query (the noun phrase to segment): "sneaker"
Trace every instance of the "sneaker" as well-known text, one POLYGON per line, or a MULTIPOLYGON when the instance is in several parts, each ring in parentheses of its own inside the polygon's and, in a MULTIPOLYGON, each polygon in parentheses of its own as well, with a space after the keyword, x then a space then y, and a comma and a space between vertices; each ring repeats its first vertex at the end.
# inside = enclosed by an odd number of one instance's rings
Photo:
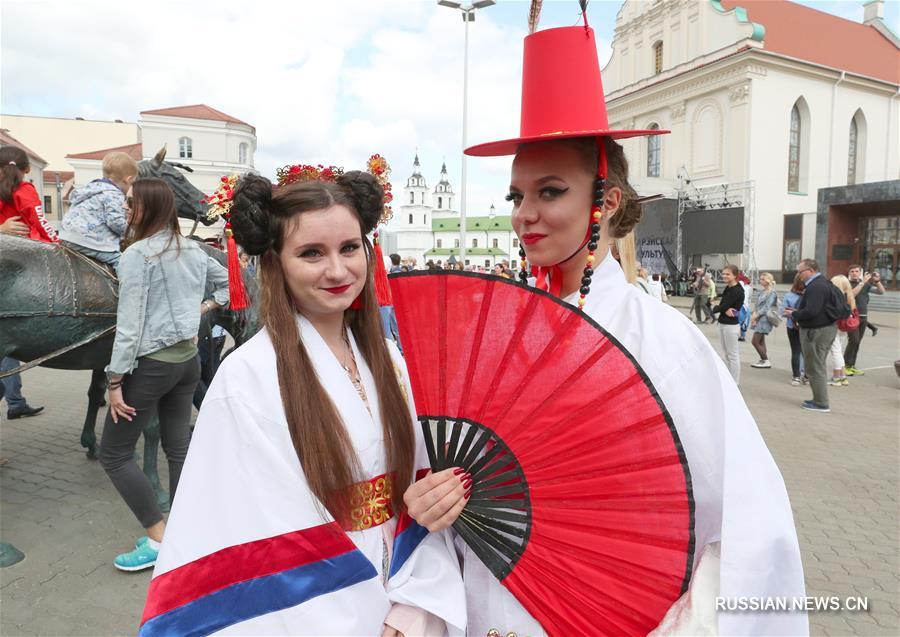
POLYGON ((766 369, 772 367, 770 361, 762 359, 756 363, 751 365, 751 367, 756 368, 766 369))
POLYGON ((848 366, 844 368, 847 376, 861 376, 865 375, 865 371, 858 369, 853 366, 848 366))
POLYGON ((808 385, 810 381, 808 377, 804 375, 801 379, 803 385, 808 385))
POLYGON ((745 342, 746 340, 746 338, 741 336, 741 337, 738 338, 739 343, 740 342, 745 342))
POLYGON ((791 381, 791 385, 794 386, 800 386, 802 382, 800 378, 798 377, 793 377, 791 381))
POLYGON ((11 420, 26 417, 31 417, 37 415, 43 411, 45 407, 32 407, 26 404, 24 408, 15 411, 9 410, 7 414, 8 419, 11 420))
POLYGON ((827 413, 831 411, 829 405, 822 405, 811 400, 807 400, 802 403, 802 408, 807 410, 820 412, 827 413))
POLYGON ((841 377, 840 382, 841 386, 849 386, 849 382, 847 377, 841 377))
POLYGON ((121 554, 116 557, 114 561, 114 566, 119 570, 131 572, 143 570, 151 568, 155 565, 158 555, 158 551, 152 548, 146 542, 142 545, 137 547, 130 552, 121 554))
POLYGON ((135 549, 139 548, 147 544, 149 540, 149 536, 141 536, 135 543, 135 549))
POLYGON ((872 330, 872 335, 873 337, 877 336, 878 331, 879 329, 877 326, 870 324, 870 326, 872 330))
POLYGON ((837 387, 842 385, 841 379, 833 377, 828 381, 828 385, 837 387))

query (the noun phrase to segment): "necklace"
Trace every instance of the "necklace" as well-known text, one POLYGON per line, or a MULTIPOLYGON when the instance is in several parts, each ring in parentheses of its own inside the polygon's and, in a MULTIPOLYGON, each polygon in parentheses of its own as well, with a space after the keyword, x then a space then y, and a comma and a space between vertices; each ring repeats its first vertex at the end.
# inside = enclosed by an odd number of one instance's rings
POLYGON ((364 386, 362 384, 358 366, 353 349, 350 344, 346 331, 343 334, 343 340, 349 353, 349 361, 346 363, 341 362, 341 366, 347 374, 351 382, 371 416, 371 411, 364 386))

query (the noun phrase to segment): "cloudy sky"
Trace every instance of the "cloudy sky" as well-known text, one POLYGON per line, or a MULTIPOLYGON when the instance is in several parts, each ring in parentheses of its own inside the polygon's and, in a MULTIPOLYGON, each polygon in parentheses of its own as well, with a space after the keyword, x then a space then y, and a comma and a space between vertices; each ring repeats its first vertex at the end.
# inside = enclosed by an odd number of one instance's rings
MULTIPOLYGON (((186 1, 0 0, 0 109, 1 113, 137 121, 139 111, 202 102, 257 126, 256 167, 269 177, 280 164, 302 162, 361 167, 369 155, 378 151, 392 163, 395 188, 400 189, 409 174, 414 153, 418 151, 429 187, 435 184, 443 160, 458 192, 461 149, 463 23, 459 12, 425 0, 297 0, 285 3, 267 0, 194 0, 186 1)), ((516 135, 518 128, 521 41, 526 31, 528 1, 502 0, 495 6, 480 11, 470 29, 469 144, 516 135)), ((469 214, 484 213, 493 202, 504 211, 509 159, 473 159, 469 163, 469 214)), ((597 33, 602 65, 609 59, 611 36, 621 0, 591 1, 588 16, 597 33)), ((545 1, 540 27, 578 24, 578 5, 575 0, 545 1)), ((807 5, 861 22, 862 1, 804 1, 807 5)), ((887 20, 897 29, 898 2, 886 2, 887 20)))

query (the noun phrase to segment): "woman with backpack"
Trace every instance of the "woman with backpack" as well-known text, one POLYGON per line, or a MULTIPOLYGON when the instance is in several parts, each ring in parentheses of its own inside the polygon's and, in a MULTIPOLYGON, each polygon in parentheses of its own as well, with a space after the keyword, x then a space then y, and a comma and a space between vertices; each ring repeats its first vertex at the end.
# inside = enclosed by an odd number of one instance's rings
POLYGON ((829 382, 829 386, 848 386, 849 382, 846 373, 843 352, 848 342, 848 333, 858 329, 859 323, 858 312, 851 285, 848 278, 843 275, 837 275, 830 280, 844 295, 852 313, 849 318, 838 320, 837 325, 838 329, 830 350, 832 361, 833 376, 829 382))
POLYGON ((771 368, 771 364, 768 358, 765 338, 780 321, 777 312, 777 294, 774 287, 774 278, 770 273, 765 272, 760 275, 760 284, 762 288, 757 299, 755 309, 751 316, 750 323, 754 333, 751 342, 759 355, 759 361, 750 366, 756 368, 771 368))

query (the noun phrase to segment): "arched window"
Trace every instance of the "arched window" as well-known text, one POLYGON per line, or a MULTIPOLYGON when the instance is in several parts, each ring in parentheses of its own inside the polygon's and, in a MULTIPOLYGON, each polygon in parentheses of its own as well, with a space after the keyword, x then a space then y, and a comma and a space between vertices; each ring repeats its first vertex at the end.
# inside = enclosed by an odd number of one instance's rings
POLYGON ((475 238, 473 238, 472 241, 472 246, 473 248, 477 248, 478 246, 478 240, 475 238))
POLYGON ((865 181, 865 174, 864 170, 865 160, 866 132, 866 126, 865 117, 860 109, 854 115, 850 124, 848 150, 848 161, 847 184, 851 185, 865 181))
POLYGON ((412 225, 413 223, 413 215, 411 214, 409 214, 409 224, 412 225))
POLYGON ((423 225, 427 225, 427 215, 423 215, 423 225))
POLYGON ((454 239, 454 246, 455 248, 459 248, 459 239, 457 238, 458 239, 454 239))
POLYGON ((438 200, 438 204, 437 208, 440 209, 442 209, 443 205, 442 207, 443 199, 439 195, 438 200))
POLYGON ((492 241, 492 247, 495 248, 499 248, 499 240, 498 238, 494 238, 492 241))
POLYGON ((425 200, 425 194, 426 193, 422 192, 421 197, 421 202, 424 206, 425 200))
POLYGON ((442 239, 437 239, 436 242, 436 247, 440 249, 441 247, 442 249, 442 239))
POLYGON ((799 102, 793 106, 790 117, 789 155, 788 174, 788 192, 800 192, 800 179, 802 147, 802 126, 799 102))
POLYGON ((239 143, 239 154, 238 163, 243 164, 248 163, 248 143, 239 143))
POLYGON ((184 137, 179 138, 179 158, 192 158, 192 140, 188 137, 184 136, 184 137))
POLYGON ((663 41, 659 41, 654 44, 653 48, 654 60, 654 74, 658 74, 662 72, 663 68, 663 41))
MULTIPOLYGON (((661 140, 659 135, 650 135, 647 139, 647 177, 660 177, 661 140)), ((659 130, 658 124, 654 123, 647 127, 651 130, 659 130)))
POLYGON ((409 194, 409 202, 410 204, 414 204, 414 194, 415 193, 411 192, 409 194))

